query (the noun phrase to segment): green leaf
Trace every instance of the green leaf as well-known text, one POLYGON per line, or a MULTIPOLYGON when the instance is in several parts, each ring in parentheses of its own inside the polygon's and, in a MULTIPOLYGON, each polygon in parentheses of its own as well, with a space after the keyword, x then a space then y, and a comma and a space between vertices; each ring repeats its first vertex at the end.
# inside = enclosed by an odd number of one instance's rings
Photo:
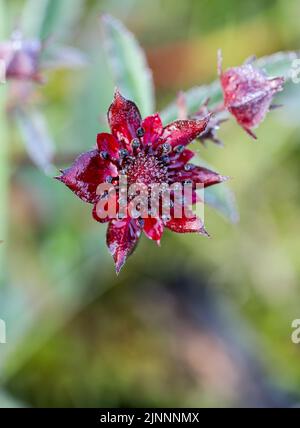
POLYGON ((215 209, 228 220, 232 223, 237 223, 239 219, 239 215, 236 203, 234 194, 228 186, 223 183, 205 189, 205 203, 211 206, 215 209))
MULTIPOLYGON (((216 185, 209 187, 204 190, 204 195, 205 203, 213 208, 226 219, 233 223, 237 223, 239 220, 239 214, 235 199, 234 193, 231 190, 226 183, 221 183, 216 185)), ((206 162, 196 153, 196 163, 204 167, 209 169, 214 170, 214 168, 206 162)))
MULTIPOLYGON (((210 106, 213 106, 218 103, 222 101, 222 95, 221 88, 218 81, 216 81, 211 84, 197 87, 194 87, 183 93, 184 94, 187 108, 187 113, 191 114, 197 111, 207 98, 210 98, 210 106)), ((178 108, 176 100, 168 106, 160 113, 163 123, 166 124, 175 120, 178 119, 178 108)))
POLYGON ((54 147, 52 139, 50 136, 45 118, 37 109, 30 109, 24 110, 18 107, 15 111, 15 117, 25 144, 28 154, 34 163, 47 174, 51 175, 55 171, 52 162, 54 147))
POLYGON ((25 406, 24 404, 20 402, 12 396, 2 389, 0 389, 0 408, 24 408, 25 406))
MULTIPOLYGON (((283 76, 288 82, 291 78, 291 68, 293 60, 299 58, 299 52, 280 52, 270 56, 266 56, 256 60, 253 64, 266 71, 269 76, 283 76)), ((184 93, 186 98, 188 114, 195 113, 208 97, 210 100, 209 106, 212 107, 221 102, 223 98, 220 84, 218 79, 211 84, 192 88, 184 93)), ((161 112, 161 116, 164 123, 170 122, 178 118, 178 108, 175 100, 161 112)))
POLYGON ((40 29, 39 35, 41 40, 45 39, 50 36, 50 35, 53 31, 53 30, 61 12, 61 7, 63 3, 64 0, 48 0, 46 4, 45 11, 45 12, 40 29))
POLYGON ((154 112, 154 91, 152 74, 147 64, 145 54, 132 33, 130 33, 122 23, 109 15, 105 15, 102 19, 104 28, 105 44, 108 60, 112 70, 115 83, 118 87, 123 95, 132 100, 137 104, 144 117, 154 112))
POLYGON ((300 51, 287 51, 285 52, 279 52, 269 56, 266 56, 256 60, 255 64, 260 68, 265 70, 269 76, 283 76, 288 82, 291 78, 292 62, 300 57, 300 51))
POLYGON ((40 68, 48 70, 53 70, 65 68, 70 69, 82 68, 86 66, 88 62, 86 56, 82 52, 75 48, 69 46, 59 45, 50 45, 47 49, 40 62, 40 68))
POLYGON ((62 34, 69 30, 71 26, 78 18, 82 6, 83 0, 27 0, 23 13, 22 20, 22 28, 27 37, 37 37, 43 40, 47 39, 50 36, 62 36, 62 34))

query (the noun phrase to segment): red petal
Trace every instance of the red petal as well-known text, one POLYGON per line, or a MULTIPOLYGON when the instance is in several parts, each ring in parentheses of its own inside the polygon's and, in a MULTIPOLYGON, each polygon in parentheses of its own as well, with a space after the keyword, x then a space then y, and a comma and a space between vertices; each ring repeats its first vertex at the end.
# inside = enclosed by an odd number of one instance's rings
POLYGON ((115 93, 113 102, 110 107, 108 111, 108 120, 113 136, 119 140, 120 142, 124 141, 128 146, 136 136, 137 131, 141 126, 141 118, 140 113, 135 103, 126 99, 117 91, 115 93))
POLYGON ((144 144, 151 144, 155 145, 161 135, 163 131, 163 125, 160 117, 157 113, 152 115, 145 118, 142 123, 142 126, 144 130, 144 144))
POLYGON ((109 250, 113 257, 115 262, 116 272, 119 273, 122 267, 125 263, 127 258, 134 250, 138 241, 141 231, 137 224, 136 220, 128 218, 123 221, 115 220, 111 221, 108 227, 107 234, 107 243, 109 250))
POLYGON ((268 79, 265 73, 249 64, 245 65, 228 69, 225 73, 221 74, 221 82, 224 98, 224 103, 229 112, 234 115, 239 124, 254 138, 256 138, 250 128, 256 127, 263 121, 266 114, 269 110, 273 95, 282 90, 284 81, 282 77, 268 79))
POLYGON ((120 157, 118 152, 120 147, 118 141, 115 137, 108 133, 99 133, 97 136, 97 144, 99 151, 103 151, 108 153, 111 157, 116 158, 120 157))
POLYGON ((172 161, 169 166, 169 169, 172 169, 181 168, 195 156, 194 152, 188 149, 186 149, 181 153, 179 155, 173 152, 170 155, 170 157, 172 161))
POLYGON ((198 183, 203 184, 204 188, 227 180, 228 178, 206 168, 198 166, 191 164, 186 164, 191 166, 191 170, 187 171, 183 170, 173 177, 173 182, 181 182, 187 180, 192 180, 194 184, 198 183))
POLYGON ((149 239, 157 241, 159 244, 163 233, 164 227, 163 228, 163 223, 160 219, 152 218, 145 218, 144 221, 144 232, 149 239))
POLYGON ((99 222, 102 223, 108 222, 110 220, 116 218, 116 216, 118 208, 117 194, 115 193, 113 194, 109 195, 104 199, 106 200, 102 200, 94 205, 92 213, 94 219, 99 222), (113 212, 109 213, 107 212, 110 205, 112 208, 113 212))
POLYGON ((115 177, 117 173, 116 167, 108 161, 102 159, 98 150, 94 150, 82 154, 77 158, 71 167, 63 171, 61 176, 57 178, 73 191, 79 198, 86 202, 93 203, 97 202, 99 197, 96 192, 99 184, 105 182, 106 177, 110 175, 115 177))
POLYGON ((228 107, 229 112, 234 115, 239 124, 247 130, 247 128, 256 127, 263 121, 266 115, 269 110, 272 99, 272 94, 266 93, 260 93, 255 97, 251 100, 240 104, 234 104, 228 107))
POLYGON ((167 142, 174 147, 181 145, 186 145, 193 141, 197 137, 204 131, 209 121, 209 117, 199 120, 194 119, 188 120, 178 120, 166 126, 163 131, 161 138, 162 138, 163 142, 167 142))
POLYGON ((195 215, 190 218, 187 218, 183 212, 183 217, 181 218, 173 218, 169 221, 165 223, 165 226, 171 230, 178 233, 190 233, 195 232, 208 236, 208 235, 201 220, 197 217, 195 215))

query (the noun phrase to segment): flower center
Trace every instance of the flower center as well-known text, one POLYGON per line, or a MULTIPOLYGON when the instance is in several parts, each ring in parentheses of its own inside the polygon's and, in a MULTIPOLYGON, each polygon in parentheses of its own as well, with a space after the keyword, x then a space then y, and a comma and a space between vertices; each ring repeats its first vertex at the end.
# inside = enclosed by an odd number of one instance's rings
POLYGON ((129 157, 124 160, 123 172, 127 175, 128 185, 136 183, 140 183, 149 186, 152 184, 159 184, 168 182, 168 168, 164 159, 157 156, 153 154, 148 154, 144 152, 140 152, 134 157, 129 157))

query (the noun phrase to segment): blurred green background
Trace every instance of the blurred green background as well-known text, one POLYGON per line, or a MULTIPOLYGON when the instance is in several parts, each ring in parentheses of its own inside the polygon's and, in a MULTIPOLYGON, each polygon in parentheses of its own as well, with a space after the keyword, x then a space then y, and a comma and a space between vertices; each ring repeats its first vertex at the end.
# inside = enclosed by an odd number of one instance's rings
MULTIPOLYGON (((90 208, 59 183, 39 171, 28 159, 19 134, 12 123, 8 121, 8 141, 10 172, 7 237, 2 245, 5 258, 4 279, 0 292, 0 317, 7 323, 7 344, 0 344, 0 406, 70 407, 167 406, 181 407, 224 406, 294 406, 300 401, 300 347, 291 342, 291 321, 300 317, 300 183, 299 88, 294 84, 286 89, 283 108, 270 113, 257 132, 258 142, 253 142, 232 120, 224 124, 219 134, 225 144, 224 149, 211 144, 200 148, 201 156, 219 172, 232 177, 230 185, 235 194, 240 216, 238 224, 231 224, 210 208, 205 209, 206 228, 213 238, 164 232, 161 249, 144 237, 118 278, 105 244, 106 226, 93 222, 90 208)), ((277 51, 298 49, 300 45, 300 2, 296 0, 141 0, 79 1, 66 2, 61 29, 54 35, 56 39, 81 49, 89 60, 84 70, 49 72, 47 85, 37 88, 40 106, 46 115, 57 152, 55 163, 59 168, 68 165, 77 154, 94 146, 97 132, 106 129, 105 114, 113 95, 113 80, 104 55, 100 14, 108 13, 118 18, 134 33, 144 49, 154 77, 158 110, 163 109, 181 90, 216 79, 216 51, 222 47, 225 67, 241 64, 250 55, 264 56, 277 51)), ((23 1, 6 0, 7 26, 11 28, 21 16, 29 37, 32 25, 23 1)))

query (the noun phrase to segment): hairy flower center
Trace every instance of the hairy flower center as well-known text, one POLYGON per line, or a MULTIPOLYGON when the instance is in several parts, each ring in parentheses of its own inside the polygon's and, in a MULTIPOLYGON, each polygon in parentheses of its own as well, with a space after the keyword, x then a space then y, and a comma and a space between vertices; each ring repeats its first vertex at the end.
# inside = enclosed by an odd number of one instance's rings
POLYGON ((144 184, 148 186, 155 183, 159 183, 159 184, 168 182, 168 168, 164 160, 160 158, 153 154, 148 154, 144 152, 140 152, 136 157, 126 159, 124 163, 123 172, 127 175, 128 185, 139 183, 144 184))

